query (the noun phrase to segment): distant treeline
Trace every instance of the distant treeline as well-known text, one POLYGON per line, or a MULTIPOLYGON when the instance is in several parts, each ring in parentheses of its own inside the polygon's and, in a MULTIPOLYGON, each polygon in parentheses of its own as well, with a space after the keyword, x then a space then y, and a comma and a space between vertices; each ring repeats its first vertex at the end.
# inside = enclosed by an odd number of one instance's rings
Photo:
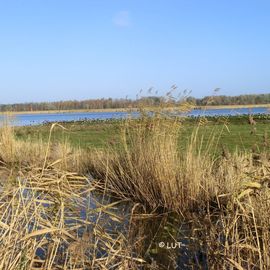
POLYGON ((23 103, 3 105, 0 105, 0 111, 50 111, 54 110, 58 111, 63 110, 80 110, 103 109, 110 109, 123 108, 127 108, 133 105, 133 101, 126 99, 113 99, 109 98, 107 99, 95 99, 79 101, 75 100, 61 101, 53 102, 23 103))
POLYGON ((143 97, 137 100, 127 99, 114 99, 110 98, 104 99, 105 98, 99 99, 92 99, 80 101, 75 100, 52 102, 43 102, 33 103, 35 102, 28 103, 8 104, 4 104, 0 105, 0 112, 11 111, 21 112, 28 111, 50 111, 57 110, 55 111, 68 110, 83 110, 106 109, 117 109, 134 108, 138 107, 142 103, 149 106, 154 106, 160 104, 163 98, 157 97, 143 97))
MULTIPOLYGON (((54 110, 58 111, 63 110, 82 110, 105 109, 137 108, 142 103, 147 106, 154 106, 158 105, 168 99, 161 97, 151 96, 149 97, 143 97, 139 99, 134 100, 130 99, 114 99, 110 98, 104 99, 92 99, 80 101, 75 100, 52 102, 27 103, 9 104, 4 104, 0 105, 0 112, 11 111, 18 111, 22 112, 27 111, 50 111, 54 110)), ((213 96, 208 96, 203 98, 185 97, 180 100, 170 99, 171 105, 176 105, 181 102, 185 101, 197 107, 208 105, 241 105, 270 104, 270 94, 260 94, 258 95, 250 95, 228 96, 223 95, 213 96)))
POLYGON ((221 105, 247 105, 266 104, 270 104, 270 94, 252 94, 248 95, 230 96, 221 95, 213 96, 207 96, 203 98, 198 98, 190 97, 186 98, 187 101, 197 106, 214 105, 216 106, 221 105))

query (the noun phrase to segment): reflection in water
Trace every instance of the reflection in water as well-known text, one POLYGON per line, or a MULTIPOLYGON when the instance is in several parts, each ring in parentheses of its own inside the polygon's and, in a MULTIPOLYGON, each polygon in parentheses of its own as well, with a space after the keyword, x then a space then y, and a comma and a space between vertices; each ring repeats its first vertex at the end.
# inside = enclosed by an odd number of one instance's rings
MULTIPOLYGON (((193 234, 194 230, 194 223, 182 220, 179 215, 173 213, 159 214, 144 214, 142 207, 134 207, 128 202, 119 201, 112 197, 97 193, 94 193, 94 196, 91 195, 86 198, 87 202, 81 210, 81 217, 85 220, 91 221, 91 224, 97 224, 113 236, 118 237, 119 233, 123 234, 132 247, 133 251, 135 257, 143 258, 148 264, 142 264, 141 269, 207 269, 207 261, 203 245, 193 234), (99 211, 100 205, 110 205, 107 210, 99 211), (93 209, 97 209, 96 215, 93 215, 93 209)), ((80 232, 79 238, 83 236, 86 232, 90 235, 93 227, 89 226, 80 232)), ((98 254, 99 258, 105 254, 98 254)))
POLYGON ((203 246, 193 235, 192 223, 184 221, 178 216, 172 213, 160 215, 133 215, 131 218, 130 225, 129 240, 133 242, 135 252, 148 261, 150 265, 147 269, 207 269, 207 262, 203 246))

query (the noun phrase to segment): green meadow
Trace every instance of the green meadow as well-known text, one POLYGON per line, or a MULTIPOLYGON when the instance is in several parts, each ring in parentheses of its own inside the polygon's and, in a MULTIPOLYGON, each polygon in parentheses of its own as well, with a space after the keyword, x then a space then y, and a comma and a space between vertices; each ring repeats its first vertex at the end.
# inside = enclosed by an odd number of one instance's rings
MULTIPOLYGON (((217 117, 193 118, 184 119, 179 124, 181 128, 179 139, 179 148, 185 147, 194 129, 198 129, 198 136, 202 141, 202 145, 206 145, 209 140, 215 135, 216 141, 216 146, 213 150, 220 151, 226 149, 231 152, 236 150, 245 151, 260 151, 269 147, 270 130, 269 126, 270 122, 270 117, 266 116, 255 116, 256 125, 250 125, 247 116, 234 116, 218 118, 217 117)), ((93 121, 83 121, 59 123, 62 126, 57 126, 52 133, 52 141, 57 142, 67 142, 75 147, 79 147, 83 149, 92 148, 104 148, 110 145, 116 145, 120 143, 119 138, 120 138, 121 128, 123 121, 119 120, 97 120, 93 121)), ((36 126, 16 127, 15 132, 18 139, 27 140, 40 140, 47 141, 50 131, 50 124, 45 124, 36 126)))

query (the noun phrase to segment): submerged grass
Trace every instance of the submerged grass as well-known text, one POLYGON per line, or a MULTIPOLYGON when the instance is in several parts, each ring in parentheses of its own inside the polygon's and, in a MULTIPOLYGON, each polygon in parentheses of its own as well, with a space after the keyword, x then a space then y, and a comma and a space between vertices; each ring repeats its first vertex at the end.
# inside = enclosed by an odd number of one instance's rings
MULTIPOLYGON (((46 143, 33 144, 16 140, 11 127, 6 125, 1 130, 0 142, 1 164, 0 170, 5 181, 1 181, 0 194, 0 269, 136 269, 144 263, 143 259, 137 258, 133 255, 131 246, 122 232, 112 232, 110 226, 104 225, 116 222, 121 224, 122 218, 113 213, 113 209, 119 202, 108 203, 104 200, 96 201, 94 193, 96 189, 95 185, 86 177, 78 174, 71 170, 74 163, 74 156, 70 157, 70 148, 66 145, 51 146, 50 140, 46 143)), ((53 125, 50 132, 53 132, 53 125)))
MULTIPOLYGON (((100 223, 100 217, 109 211, 112 205, 101 205, 96 209, 87 207, 85 196, 87 192, 93 192, 93 188, 88 182, 86 178, 70 173, 46 169, 42 170, 33 170, 30 175, 24 175, 27 180, 17 179, 16 187, 5 189, 0 198, 0 240, 1 244, 0 253, 1 258, 0 269, 99 269, 120 268, 122 264, 129 265, 125 269, 137 269, 136 265, 145 262, 133 256, 129 244, 122 233, 115 235, 107 228, 100 223), (83 208, 88 212, 84 218, 81 214, 83 208)), ((110 223, 110 215, 106 215, 106 222, 110 223)))

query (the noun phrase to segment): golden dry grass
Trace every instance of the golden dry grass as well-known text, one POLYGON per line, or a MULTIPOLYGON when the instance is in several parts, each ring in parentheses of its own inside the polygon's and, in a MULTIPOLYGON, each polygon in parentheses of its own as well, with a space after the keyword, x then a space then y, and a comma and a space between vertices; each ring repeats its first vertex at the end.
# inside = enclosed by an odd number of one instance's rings
MULTIPOLYGON (((212 135, 206 145, 202 145, 202 138, 199 138, 198 133, 200 126, 196 127, 186 147, 179 148, 182 127, 180 119, 167 117, 158 113, 150 117, 146 115, 137 120, 127 120, 123 125, 122 130, 121 147, 108 147, 106 151, 98 151, 95 155, 90 154, 88 165, 89 170, 95 178, 102 180, 106 179, 107 187, 123 198, 131 198, 136 202, 140 202, 148 206, 152 209, 159 208, 176 211, 181 213, 202 208, 208 201, 216 201, 217 196, 234 192, 238 189, 243 179, 243 175, 246 171, 246 160, 250 158, 246 153, 233 153, 229 158, 223 157, 218 158, 212 154, 218 139, 218 134, 212 135)), ((254 169, 252 164, 248 164, 250 172, 254 169)), ((87 158, 84 164, 87 166, 87 158)))

